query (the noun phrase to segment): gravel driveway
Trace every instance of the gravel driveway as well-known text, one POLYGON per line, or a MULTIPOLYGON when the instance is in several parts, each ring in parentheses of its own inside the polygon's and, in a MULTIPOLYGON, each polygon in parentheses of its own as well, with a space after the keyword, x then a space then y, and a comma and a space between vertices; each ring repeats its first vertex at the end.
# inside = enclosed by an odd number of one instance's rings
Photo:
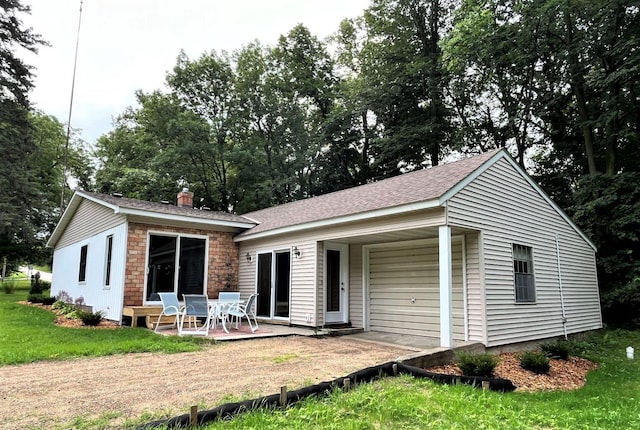
POLYGON ((121 428, 126 419, 138 419, 143 413, 162 414, 168 417, 187 413, 191 405, 198 404, 201 409, 208 409, 231 400, 278 393, 283 384, 293 389, 342 376, 357 370, 396 359, 407 354, 406 350, 351 340, 343 337, 322 338, 286 337, 219 343, 198 352, 173 354, 144 353, 0 367, 0 428, 5 429, 73 428, 74 420, 92 421, 101 417, 107 421, 109 428, 121 428))

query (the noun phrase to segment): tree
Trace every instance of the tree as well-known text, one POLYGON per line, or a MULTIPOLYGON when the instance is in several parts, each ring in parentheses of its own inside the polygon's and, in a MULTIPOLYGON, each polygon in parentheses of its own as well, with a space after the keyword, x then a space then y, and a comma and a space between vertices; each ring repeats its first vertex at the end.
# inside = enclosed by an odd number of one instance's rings
POLYGON ((35 231, 32 221, 37 214, 37 186, 34 174, 30 167, 30 161, 37 152, 37 148, 32 139, 31 126, 28 115, 30 107, 28 93, 32 86, 31 69, 15 53, 22 49, 36 53, 38 46, 44 43, 42 39, 30 29, 23 29, 19 16, 30 12, 30 7, 21 5, 18 0, 5 0, 0 3, 0 150, 3 160, 0 164, 0 201, 0 255, 5 256, 12 262, 26 257, 35 243, 35 231))
POLYGON ((402 170, 411 170, 430 165, 435 166, 453 144, 452 136, 451 112, 445 101, 444 90, 448 84, 448 77, 443 67, 440 40, 445 30, 445 25, 448 15, 442 0, 374 0, 364 16, 367 34, 367 40, 363 46, 362 76, 370 90, 367 95, 370 99, 369 105, 383 127, 382 136, 374 141, 374 158, 384 176, 398 174, 402 170))

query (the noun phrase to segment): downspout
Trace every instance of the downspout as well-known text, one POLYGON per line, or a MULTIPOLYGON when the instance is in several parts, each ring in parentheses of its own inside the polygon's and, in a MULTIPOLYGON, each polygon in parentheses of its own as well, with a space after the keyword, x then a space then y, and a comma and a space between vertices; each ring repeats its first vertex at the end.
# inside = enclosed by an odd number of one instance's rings
POLYGON ((565 341, 568 339, 567 334, 567 329, 566 325, 567 321, 565 310, 563 291, 562 282, 561 268, 561 264, 559 246, 559 239, 557 233, 555 236, 556 252, 557 260, 558 278, 560 298, 561 305, 562 321, 565 341))

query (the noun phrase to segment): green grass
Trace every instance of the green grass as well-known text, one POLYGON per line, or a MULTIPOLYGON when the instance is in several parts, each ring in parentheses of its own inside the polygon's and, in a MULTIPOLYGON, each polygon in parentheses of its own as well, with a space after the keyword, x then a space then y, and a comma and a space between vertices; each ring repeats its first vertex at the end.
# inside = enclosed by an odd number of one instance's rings
POLYGON ((600 369, 589 373, 587 385, 581 389, 567 392, 513 393, 501 394, 461 385, 455 386, 439 385, 427 380, 420 380, 405 376, 380 380, 374 383, 361 385, 347 393, 336 391, 323 398, 313 398, 283 410, 266 410, 248 413, 227 421, 208 424, 205 429, 306 429, 310 428, 331 429, 522 429, 605 429, 640 428, 640 362, 626 359, 625 348, 630 345, 638 347, 640 343, 640 332, 618 331, 607 331, 590 335, 580 342, 573 342, 574 351, 579 351, 584 356, 600 363, 600 369))
POLYGON ((68 328, 56 326, 54 314, 46 310, 16 303, 26 299, 29 285, 28 280, 10 295, 0 291, 0 365, 18 364, 44 360, 65 359, 82 356, 100 356, 133 352, 159 352, 172 353, 199 350, 207 340, 192 337, 162 336, 142 328, 126 328, 111 330, 88 328, 68 328))

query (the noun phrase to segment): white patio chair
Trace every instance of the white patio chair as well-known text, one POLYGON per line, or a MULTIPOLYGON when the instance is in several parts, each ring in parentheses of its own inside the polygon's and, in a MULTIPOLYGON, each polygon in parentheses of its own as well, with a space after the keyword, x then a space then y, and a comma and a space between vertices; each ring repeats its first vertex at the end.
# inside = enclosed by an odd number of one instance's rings
POLYGON ((238 303, 237 305, 232 305, 227 311, 227 315, 236 318, 236 330, 238 327, 238 322, 241 322, 242 318, 246 318, 252 333, 259 329, 255 314, 253 310, 253 305, 258 294, 252 294, 249 298, 245 304, 238 303), (251 319, 253 316, 253 324, 251 319), (255 328, 253 325, 255 323, 255 328))
POLYGON ((217 307, 216 316, 221 323, 224 331, 228 334, 228 330, 226 324, 229 320, 229 312, 228 312, 231 308, 236 307, 240 302, 240 292, 219 292, 217 303, 217 307))
POLYGON ((179 320, 181 312, 181 306, 175 293, 166 293, 158 293, 159 296, 162 303, 163 308, 157 320, 154 330, 157 333, 160 327, 165 328, 169 327, 174 328, 179 324, 179 320), (161 326, 160 323, 163 316, 174 316, 174 321, 170 326, 165 324, 161 326))
POLYGON ((206 295, 196 295, 184 294, 184 308, 182 312, 178 328, 179 335, 200 335, 207 336, 209 331, 210 323, 210 317, 208 299, 206 295), (189 330, 184 328, 184 322, 186 318, 193 318, 193 328, 190 324, 189 330), (204 321, 199 323, 198 319, 203 319, 204 321))

